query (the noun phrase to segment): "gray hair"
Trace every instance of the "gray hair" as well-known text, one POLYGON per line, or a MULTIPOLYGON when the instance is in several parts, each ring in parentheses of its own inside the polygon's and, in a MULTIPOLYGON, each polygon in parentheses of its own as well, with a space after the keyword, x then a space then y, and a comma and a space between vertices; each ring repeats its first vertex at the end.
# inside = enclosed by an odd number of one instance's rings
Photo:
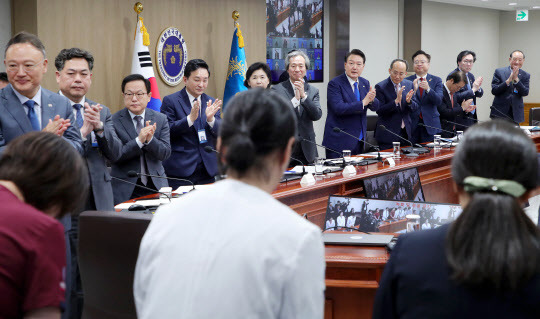
POLYGON ((285 70, 287 70, 289 69, 290 59, 291 59, 297 56, 301 56, 303 57, 305 61, 305 65, 306 69, 309 69, 310 65, 310 61, 308 56, 302 51, 298 50, 294 50, 290 52, 289 52, 286 59, 286 65, 285 70))

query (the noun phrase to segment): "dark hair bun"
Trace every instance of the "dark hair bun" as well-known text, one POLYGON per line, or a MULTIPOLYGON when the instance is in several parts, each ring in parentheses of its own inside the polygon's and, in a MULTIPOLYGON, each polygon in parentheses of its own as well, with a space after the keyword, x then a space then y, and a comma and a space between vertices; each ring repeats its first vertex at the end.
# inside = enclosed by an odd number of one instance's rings
POLYGON ((232 136, 229 141, 227 150, 225 155, 228 165, 232 168, 240 173, 245 173, 253 163, 255 159, 256 155, 256 151, 255 146, 253 142, 249 136, 247 132, 239 131, 232 136))

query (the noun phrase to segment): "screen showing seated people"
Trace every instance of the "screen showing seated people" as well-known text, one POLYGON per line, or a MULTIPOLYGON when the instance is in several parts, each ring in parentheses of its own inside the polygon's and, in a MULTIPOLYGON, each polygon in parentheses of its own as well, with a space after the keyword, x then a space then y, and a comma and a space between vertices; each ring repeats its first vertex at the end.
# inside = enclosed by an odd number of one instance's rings
POLYGON ((419 177, 418 170, 415 168, 412 168, 381 175, 371 178, 364 179, 364 189, 368 198, 420 201, 425 201, 423 192, 419 177))
POLYGON ((447 204, 423 202, 407 201, 386 200, 362 198, 356 198, 333 195, 329 197, 325 219, 325 230, 332 230, 351 231, 358 230, 364 232, 405 233, 407 225, 407 220, 406 216, 411 214, 420 216, 419 225, 420 229, 432 229, 455 220, 462 210, 460 206, 455 204, 447 204))

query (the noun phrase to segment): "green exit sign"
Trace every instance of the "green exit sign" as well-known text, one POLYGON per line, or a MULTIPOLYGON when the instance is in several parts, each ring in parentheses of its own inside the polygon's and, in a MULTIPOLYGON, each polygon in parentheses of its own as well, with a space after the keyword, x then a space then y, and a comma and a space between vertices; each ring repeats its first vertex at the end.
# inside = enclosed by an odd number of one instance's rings
POLYGON ((529 17, 528 10, 516 10, 516 21, 528 21, 529 17))

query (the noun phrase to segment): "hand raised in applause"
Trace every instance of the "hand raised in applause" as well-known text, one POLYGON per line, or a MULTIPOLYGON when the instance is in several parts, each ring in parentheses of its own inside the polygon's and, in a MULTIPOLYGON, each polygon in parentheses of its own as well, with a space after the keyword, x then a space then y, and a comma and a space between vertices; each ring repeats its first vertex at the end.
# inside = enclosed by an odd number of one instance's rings
POLYGON ((69 119, 64 119, 59 116, 61 115, 57 115, 51 120, 50 118, 46 127, 42 129, 42 131, 47 132, 49 132, 55 134, 59 136, 63 136, 64 133, 71 124, 69 119))
POLYGON ((153 125, 151 123, 150 125, 150 121, 147 121, 145 127, 141 129, 141 130, 138 137, 140 142, 144 144, 144 143, 148 143, 152 138, 154 135, 156 129, 157 127, 155 122, 153 125))
POLYGON ((412 89, 407 93, 406 97, 406 101, 407 103, 411 103, 412 98, 414 94, 414 90, 412 89))
POLYGON ((302 80, 298 80, 300 81, 296 81, 292 84, 294 84, 295 95, 296 99, 300 101, 300 100, 305 98, 306 97, 304 89, 304 81, 302 80))
POLYGON ((477 78, 476 79, 473 84, 472 90, 474 91, 472 92, 475 92, 479 90, 481 86, 483 81, 483 77, 481 76, 477 78))
POLYGON ((95 129, 101 129, 102 124, 100 120, 100 110, 103 108, 99 104, 90 106, 86 101, 83 107, 85 107, 85 111, 83 127, 80 128, 80 131, 83 138, 85 138, 89 133, 95 129))
POLYGON ((200 105, 198 100, 196 100, 193 105, 191 111, 189 115, 188 115, 191 122, 192 123, 194 123, 198 118, 199 117, 200 105))
POLYGON ((207 122, 211 122, 213 119, 215 115, 220 109, 222 104, 222 100, 216 99, 212 104, 211 101, 207 101, 207 106, 205 112, 207 122))
POLYGON ((402 94, 404 90, 405 86, 401 86, 398 90, 397 95, 395 102, 396 104, 400 104, 402 99, 402 94))
POLYGON ((365 106, 369 104, 375 99, 376 95, 376 90, 372 87, 374 86, 370 86, 369 92, 366 95, 363 100, 363 106, 365 106))

